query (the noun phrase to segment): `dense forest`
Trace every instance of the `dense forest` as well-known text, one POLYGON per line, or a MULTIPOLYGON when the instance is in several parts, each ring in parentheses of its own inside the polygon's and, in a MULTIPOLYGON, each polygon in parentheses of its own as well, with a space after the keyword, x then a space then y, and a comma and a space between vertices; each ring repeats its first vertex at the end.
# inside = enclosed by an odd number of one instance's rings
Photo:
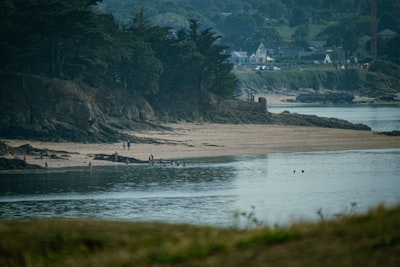
POLYGON ((140 93, 151 99, 155 94, 178 94, 189 90, 200 91, 208 91, 220 96, 232 95, 236 81, 231 71, 231 66, 227 61, 228 55, 221 53, 227 48, 217 43, 219 37, 209 28, 200 29, 198 21, 189 19, 187 27, 175 31, 168 27, 153 26, 145 18, 143 9, 139 10, 127 25, 118 25, 112 16, 94 11, 93 6, 99 1, 33 0, 7 0, 1 2, 0 43, 0 59, 2 63, 0 69, 4 73, 27 73, 52 78, 82 81, 93 87, 106 86, 112 88, 126 88, 140 93))
MULTIPOLYGON (((172 95, 201 92, 210 92, 221 97, 232 96, 236 87, 236 77, 231 73, 232 67, 228 62, 228 50, 233 49, 244 49, 257 46, 260 40, 273 47, 294 46, 309 47, 311 25, 321 25, 312 37, 326 40, 326 46, 343 46, 350 53, 358 49, 362 43, 361 39, 370 34, 369 0, 324 0, 304 1, 282 0, 267 1, 255 0, 248 1, 236 0, 217 1, 211 0, 140 1, 136 0, 73 0, 1 0, 0 47, 1 72, 31 74, 52 78, 80 81, 94 87, 126 88, 144 95, 148 100, 155 100, 158 95, 172 95), (293 33, 289 39, 282 34, 282 27, 289 27, 293 33), (335 19, 335 14, 342 14, 345 18, 335 19)), ((377 6, 378 30, 389 28, 395 31, 400 30, 400 2, 393 0, 379 0, 377 6)), ((378 44, 378 53, 398 63, 400 39, 399 35, 388 43, 378 44)))

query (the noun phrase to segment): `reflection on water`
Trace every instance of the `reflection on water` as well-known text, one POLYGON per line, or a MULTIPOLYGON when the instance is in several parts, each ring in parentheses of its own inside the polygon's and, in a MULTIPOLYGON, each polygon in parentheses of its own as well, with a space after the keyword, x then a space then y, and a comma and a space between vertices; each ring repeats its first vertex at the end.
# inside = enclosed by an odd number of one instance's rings
POLYGON ((237 223, 232 215, 236 211, 249 211, 254 205, 257 219, 270 224, 285 224, 294 219, 318 220, 316 212, 320 207, 327 218, 338 212, 346 212, 353 201, 357 203, 356 211, 362 212, 380 203, 391 204, 400 203, 400 149, 378 150, 273 154, 261 156, 246 156, 231 158, 198 159, 188 163, 186 167, 171 166, 123 165, 116 167, 96 167, 91 171, 86 168, 80 168, 24 172, 0 172, 0 218, 64 217, 69 218, 96 218, 118 220, 153 220, 176 223, 209 224, 219 226, 231 226, 237 223))

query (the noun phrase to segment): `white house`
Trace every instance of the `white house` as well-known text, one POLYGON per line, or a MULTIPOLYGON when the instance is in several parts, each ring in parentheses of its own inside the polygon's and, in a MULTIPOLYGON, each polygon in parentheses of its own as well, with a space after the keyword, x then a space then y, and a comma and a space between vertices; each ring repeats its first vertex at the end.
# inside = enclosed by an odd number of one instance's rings
POLYGON ((240 65, 249 64, 250 62, 250 60, 247 52, 245 51, 234 51, 231 53, 230 62, 236 65, 240 65))
POLYGON ((249 61, 253 63, 251 64, 265 63, 270 62, 275 60, 269 56, 272 55, 273 51, 273 49, 267 49, 264 44, 265 43, 261 42, 258 47, 256 51, 250 58, 252 59, 249 61))
POLYGON ((236 66, 253 64, 251 65, 260 64, 264 64, 273 62, 275 60, 269 56, 273 54, 273 49, 267 49, 263 43, 264 42, 261 42, 258 47, 256 51, 249 56, 247 52, 245 51, 235 51, 231 52, 230 62, 234 64, 236 66))

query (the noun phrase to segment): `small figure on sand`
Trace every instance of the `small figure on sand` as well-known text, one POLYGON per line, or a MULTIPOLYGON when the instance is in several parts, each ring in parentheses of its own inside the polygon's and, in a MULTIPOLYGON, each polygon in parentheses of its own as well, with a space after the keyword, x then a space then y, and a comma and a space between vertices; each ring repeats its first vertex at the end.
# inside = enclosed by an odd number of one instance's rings
POLYGON ((129 139, 127 142, 127 147, 129 151, 131 146, 131 142, 129 139))
POLYGON ((154 165, 154 156, 151 154, 149 157, 149 164, 154 165))
POLYGON ((122 143, 123 149, 124 151, 126 147, 126 146, 125 142, 122 143))
POLYGON ((114 160, 115 162, 118 161, 118 153, 119 152, 115 151, 114 156, 114 160))

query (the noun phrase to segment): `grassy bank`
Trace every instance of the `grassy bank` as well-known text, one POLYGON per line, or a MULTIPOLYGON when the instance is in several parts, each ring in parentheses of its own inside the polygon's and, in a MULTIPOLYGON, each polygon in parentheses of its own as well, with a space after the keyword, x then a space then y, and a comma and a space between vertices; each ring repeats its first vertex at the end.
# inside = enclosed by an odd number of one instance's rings
POLYGON ((258 91, 279 91, 284 88, 296 91, 302 88, 311 88, 315 90, 325 89, 342 91, 354 93, 364 96, 376 97, 377 95, 388 94, 396 95, 399 91, 400 85, 400 79, 380 72, 371 72, 361 69, 354 69, 338 70, 333 69, 329 70, 304 70, 268 71, 238 71, 234 73, 239 78, 239 86, 242 88, 249 88, 258 91))
POLYGON ((392 208, 379 207, 364 215, 348 216, 331 222, 309 223, 297 223, 285 228, 270 228, 266 227, 248 230, 226 229, 155 223, 139 223, 84 220, 58 220, 0 221, 0 266, 147 266, 400 266, 400 206, 392 208))

